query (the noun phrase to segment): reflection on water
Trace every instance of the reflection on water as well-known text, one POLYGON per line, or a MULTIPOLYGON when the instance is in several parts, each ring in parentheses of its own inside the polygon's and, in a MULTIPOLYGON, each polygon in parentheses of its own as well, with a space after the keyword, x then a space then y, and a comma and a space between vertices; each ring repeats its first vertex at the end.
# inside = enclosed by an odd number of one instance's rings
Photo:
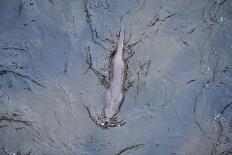
POLYGON ((27 1, 1 0, 0 5, 0 112, 0 154, 116 154, 139 154, 175 154, 182 155, 231 154, 232 128, 231 116, 232 90, 232 66, 231 61, 232 41, 232 0, 194 0, 180 1, 158 0, 98 0, 68 1, 56 0, 27 1), (125 99, 118 116, 120 120, 125 120, 126 124, 122 126, 105 129, 98 127, 89 116, 86 107, 90 107, 95 114, 102 114, 106 89, 104 80, 108 75, 108 64, 110 55, 117 46, 118 35, 121 18, 125 28, 125 56, 128 60, 128 73, 126 85, 127 89, 125 99))

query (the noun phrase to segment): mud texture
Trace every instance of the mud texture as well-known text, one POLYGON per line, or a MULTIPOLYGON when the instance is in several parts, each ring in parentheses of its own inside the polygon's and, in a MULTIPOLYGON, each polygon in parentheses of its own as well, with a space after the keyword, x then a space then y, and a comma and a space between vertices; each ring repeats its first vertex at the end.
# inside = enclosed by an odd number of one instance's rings
POLYGON ((26 155, 122 155, 126 154, 135 155, 232 155, 232 149, 232 0, 70 0, 0 0, 0 155, 11 155, 15 154, 26 155), (125 99, 118 117, 127 123, 121 126, 104 129, 96 125, 89 115, 86 106, 97 115, 101 113, 104 105, 106 79, 108 75, 108 69, 109 57, 116 49, 121 20, 125 28, 125 51, 124 56, 128 61, 128 70, 125 99))

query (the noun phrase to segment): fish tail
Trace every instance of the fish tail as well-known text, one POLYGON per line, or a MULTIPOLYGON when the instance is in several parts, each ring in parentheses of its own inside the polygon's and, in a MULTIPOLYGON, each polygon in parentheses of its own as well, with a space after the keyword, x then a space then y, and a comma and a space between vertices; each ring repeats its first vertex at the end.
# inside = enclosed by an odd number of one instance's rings
POLYGON ((123 51, 124 39, 124 33, 125 33, 123 24, 122 23, 121 21, 121 26, 120 31, 118 45, 118 53, 119 51, 121 55, 122 53, 121 52, 123 51))

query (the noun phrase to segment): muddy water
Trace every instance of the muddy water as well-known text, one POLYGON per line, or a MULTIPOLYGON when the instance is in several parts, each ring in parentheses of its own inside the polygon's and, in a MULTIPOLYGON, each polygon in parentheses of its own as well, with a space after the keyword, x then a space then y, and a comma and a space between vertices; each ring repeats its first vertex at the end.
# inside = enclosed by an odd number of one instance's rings
POLYGON ((58 0, 0 0, 0 127, 0 154, 12 154, 17 152, 23 154, 88 154, 100 154, 165 155, 173 154, 184 155, 231 154, 232 130, 231 114, 232 98, 232 0, 178 0, 174 1, 166 0, 70 0, 66 1, 58 0), (90 117, 85 107, 89 106, 94 113, 101 114, 104 105, 105 89, 100 78, 107 75, 109 55, 115 48, 121 17, 126 32, 127 52, 134 52, 133 56, 129 59, 128 84, 132 86, 127 90, 125 99, 118 117, 125 120, 126 124, 120 127, 105 129, 99 128, 90 117), (87 58, 90 53, 92 66, 99 72, 98 76, 90 69, 87 58))

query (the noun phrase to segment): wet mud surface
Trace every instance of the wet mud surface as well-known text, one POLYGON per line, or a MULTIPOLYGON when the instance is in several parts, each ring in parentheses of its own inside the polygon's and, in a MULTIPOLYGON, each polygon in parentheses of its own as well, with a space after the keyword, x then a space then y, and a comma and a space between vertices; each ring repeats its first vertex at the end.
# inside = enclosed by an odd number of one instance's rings
POLYGON ((232 154, 232 39, 232 0, 226 0, 104 0, 0 0, 0 7, 0 148, 0 154, 38 154, 57 155, 61 154, 106 155, 110 154, 121 155, 125 154, 138 155, 142 154, 155 155, 228 155, 232 154), (128 72, 125 98, 118 117, 126 122, 123 126, 103 129, 95 124, 85 107, 90 107, 91 111, 97 114, 102 114, 106 89, 104 80, 108 75, 108 69, 109 57, 117 46, 121 18, 125 29, 125 56, 128 60, 128 72))

